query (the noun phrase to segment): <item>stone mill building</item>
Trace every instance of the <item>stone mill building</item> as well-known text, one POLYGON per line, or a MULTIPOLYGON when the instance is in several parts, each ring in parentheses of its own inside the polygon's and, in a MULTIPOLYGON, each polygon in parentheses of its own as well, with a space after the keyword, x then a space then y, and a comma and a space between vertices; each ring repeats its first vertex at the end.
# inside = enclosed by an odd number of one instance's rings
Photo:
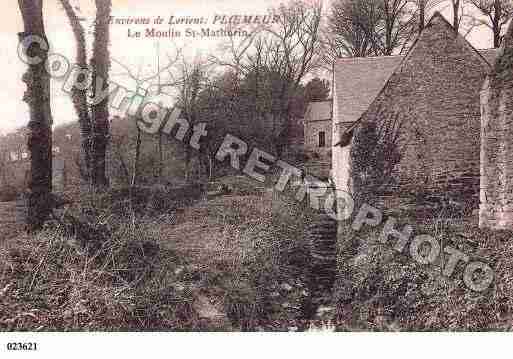
MULTIPOLYGON (((513 38, 511 25, 500 50, 477 50, 446 21, 441 14, 436 12, 405 56, 357 58, 343 58, 336 61, 333 71, 333 126, 332 173, 337 189, 351 193, 368 185, 365 172, 358 160, 358 153, 367 152, 366 139, 379 144, 382 138, 393 138, 393 152, 390 146, 380 148, 386 158, 395 158, 388 171, 382 168, 389 181, 375 193, 386 207, 413 205, 420 209, 419 196, 431 203, 445 204, 451 203, 465 209, 465 213, 479 220, 480 226, 498 228, 513 227, 513 64, 513 38)), ((379 162, 367 161, 371 171, 381 166, 379 162)))
POLYGON ((308 104, 304 117, 304 149, 307 159, 305 167, 308 173, 324 179, 329 177, 331 167, 332 145, 332 137, 333 133, 332 124, 332 99, 321 101, 313 101, 308 104))

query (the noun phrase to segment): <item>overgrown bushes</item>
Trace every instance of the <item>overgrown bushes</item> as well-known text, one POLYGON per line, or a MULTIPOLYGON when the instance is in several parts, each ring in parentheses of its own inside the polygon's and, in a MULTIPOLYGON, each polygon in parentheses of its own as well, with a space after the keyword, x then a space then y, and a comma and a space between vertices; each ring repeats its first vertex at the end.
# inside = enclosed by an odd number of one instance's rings
MULTIPOLYGON (((0 330, 286 330, 302 317, 301 306, 308 294, 303 281, 308 252, 303 237, 304 225, 308 223, 307 213, 291 199, 270 196, 268 192, 239 195, 246 188, 237 177, 228 181, 236 193, 218 197, 208 202, 187 203, 175 211, 163 211, 147 217, 143 212, 128 218, 112 210, 112 194, 106 193, 84 198, 80 215, 76 208, 68 209, 69 215, 87 225, 87 236, 79 233, 71 220, 51 223, 42 232, 33 236, 23 235, 0 242, 0 330), (211 307, 215 308, 217 318, 209 318, 211 307)), ((121 195, 114 202, 127 200, 121 195)))
POLYGON ((58 228, 48 228, 33 237, 21 236, 10 240, 1 246, 0 282, 3 288, 0 292, 0 329, 5 330, 157 330, 161 329, 188 330, 194 329, 196 324, 190 299, 172 287, 176 277, 175 270, 180 262, 173 252, 163 246, 161 239, 152 235, 149 224, 140 223, 134 228, 122 224, 117 227, 108 240, 104 242, 98 250, 92 252, 69 237, 58 228))
POLYGON ((353 184, 353 190, 356 203, 367 203, 389 190, 394 183, 392 174, 396 166, 400 161, 402 157, 399 146, 399 138, 403 120, 399 114, 389 114, 379 108, 377 116, 361 123, 354 136, 353 143, 351 147, 351 165, 353 184))
POLYGON ((454 331, 511 330, 513 326, 512 308, 513 280, 513 247, 511 240, 513 233, 505 231, 499 232, 478 229, 468 225, 457 226, 436 221, 419 228, 419 233, 427 233, 442 241, 443 245, 456 248, 470 256, 486 262, 494 269, 494 281, 491 287, 483 292, 474 292, 467 288, 463 282, 463 265, 457 266, 454 274, 449 278, 442 275, 440 257, 433 265, 421 265, 413 261, 405 249, 403 254, 396 252, 390 243, 383 244, 377 241, 380 233, 376 230, 363 230, 358 233, 346 227, 339 258, 340 274, 336 289, 337 321, 338 330, 419 331, 454 331))

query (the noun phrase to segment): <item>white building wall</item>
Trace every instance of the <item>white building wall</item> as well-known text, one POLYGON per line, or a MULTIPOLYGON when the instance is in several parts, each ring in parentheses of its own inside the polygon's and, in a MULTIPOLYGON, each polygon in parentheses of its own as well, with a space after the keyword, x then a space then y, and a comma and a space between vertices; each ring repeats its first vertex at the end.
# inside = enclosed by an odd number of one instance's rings
MULTIPOLYGON (((351 194, 350 181, 350 152, 351 144, 345 147, 337 146, 332 147, 332 177, 337 189, 351 194)), ((340 111, 338 107, 337 93, 333 90, 333 110, 332 143, 337 144, 340 140, 341 127, 345 125, 341 121, 340 111)))

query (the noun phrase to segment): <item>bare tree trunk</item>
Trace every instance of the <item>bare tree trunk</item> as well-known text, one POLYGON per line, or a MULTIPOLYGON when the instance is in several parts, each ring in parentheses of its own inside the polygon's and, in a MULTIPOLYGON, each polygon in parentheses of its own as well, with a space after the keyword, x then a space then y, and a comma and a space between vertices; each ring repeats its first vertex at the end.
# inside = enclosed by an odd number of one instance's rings
POLYGON ((493 6, 494 8, 494 15, 492 20, 492 24, 493 38, 494 48, 499 48, 501 43, 501 20, 503 15, 502 12, 502 2, 500 2, 504 0, 494 0, 493 6))
MULTIPOLYGON (((93 55, 91 62, 93 73, 93 91, 97 92, 98 83, 102 84, 104 88, 108 86, 109 71, 110 65, 109 42, 109 20, 111 9, 111 0, 95 0, 97 10, 94 36, 93 55)), ((110 96, 106 96, 100 103, 92 106, 93 129, 92 162, 92 180, 95 187, 99 188, 108 186, 108 180, 106 174, 106 154, 108 142, 109 128, 109 110, 108 105, 110 96)))
POLYGON ((141 131, 137 126, 137 135, 135 155, 132 176, 129 187, 130 209, 132 225, 136 226, 135 225, 135 199, 134 194, 135 187, 138 183, 139 171, 140 149, 141 145, 141 131))
POLYGON ((466 0, 478 10, 478 13, 472 16, 475 23, 480 24, 484 24, 492 30, 493 38, 493 44, 494 48, 500 48, 502 39, 501 36, 502 29, 508 22, 513 15, 513 3, 509 0, 490 0, 486 1, 480 0, 466 0), (482 17, 487 18, 486 22, 482 21, 482 17))
MULTIPOLYGON (((44 61, 48 55, 48 49, 34 44, 28 51, 33 56, 39 56, 43 61, 38 64, 30 65, 22 80, 27 84, 27 90, 23 98, 29 106, 30 114, 28 141, 28 146, 31 156, 31 164, 30 177, 28 185, 28 210, 27 223, 29 231, 39 230, 51 212, 50 197, 52 189, 52 148, 51 127, 52 123, 50 101, 50 77, 45 70, 44 61)), ((45 33, 42 8, 43 0, 18 0, 19 7, 22 15, 24 26, 24 32, 18 34, 21 42, 29 36, 38 36, 48 44, 45 33)))
MULTIPOLYGON (((91 122, 91 118, 88 107, 87 98, 87 90, 81 90, 73 87, 72 92, 72 99, 75 110, 79 119, 80 130, 81 134, 82 160, 80 166, 84 165, 84 178, 89 184, 91 177, 91 133, 92 129, 91 122)), ((61 3, 69 20, 75 38, 76 46, 76 63, 82 70, 87 70, 87 54, 84 30, 75 11, 68 0, 60 0, 61 3)))
POLYGON ((501 28, 498 26, 494 27, 496 26, 494 24, 493 35, 493 43, 494 48, 499 48, 501 44, 501 28))
POLYGON ((456 32, 459 32, 459 28, 460 20, 459 16, 460 4, 460 0, 452 0, 453 14, 453 26, 456 32))
POLYGON ((134 163, 132 177, 131 183, 131 187, 135 187, 137 184, 139 176, 139 166, 140 158, 141 138, 141 131, 138 127, 137 130, 137 134, 136 145, 134 163))
POLYGON ((184 173, 185 177, 185 181, 186 183, 190 183, 191 175, 190 177, 191 168, 190 170, 191 164, 191 159, 192 155, 191 151, 187 146, 185 149, 185 169, 184 173))
POLYGON ((208 182, 211 182, 213 179, 214 163, 211 155, 209 153, 208 156, 208 182))
POLYGON ((116 141, 112 141, 112 150, 114 151, 118 158, 123 176, 124 179, 127 186, 130 186, 131 180, 131 176, 124 158, 123 159, 123 155, 121 147, 116 141))
POLYGON ((426 4, 427 0, 419 0, 418 6, 419 8, 419 18, 418 31, 419 35, 423 30, 425 25, 425 20, 426 4))
POLYGON ((137 134, 135 154, 132 176, 129 186, 130 211, 131 215, 131 220, 132 226, 135 226, 136 216, 135 209, 136 211, 135 202, 135 194, 134 190, 138 182, 139 172, 140 149, 141 145, 141 131, 137 126, 137 134))
POLYGON ((159 184, 161 184, 163 180, 163 171, 164 167, 163 154, 162 132, 160 131, 159 130, 158 137, 158 154, 159 158, 158 169, 158 178, 159 184))
MULTIPOLYGON (((163 149, 162 136, 162 132, 159 128, 158 137, 158 183, 162 185, 163 179, 163 170, 164 166, 163 159, 163 149)), ((157 92, 159 96, 162 92, 162 79, 161 75, 160 52, 160 46, 158 42, 157 43, 157 79, 158 83, 157 84, 158 87, 157 92)))

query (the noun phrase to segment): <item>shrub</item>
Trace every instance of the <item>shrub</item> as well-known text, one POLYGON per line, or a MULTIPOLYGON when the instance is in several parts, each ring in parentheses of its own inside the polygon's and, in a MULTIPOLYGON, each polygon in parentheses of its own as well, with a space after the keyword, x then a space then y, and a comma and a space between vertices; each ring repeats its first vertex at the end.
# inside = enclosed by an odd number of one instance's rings
POLYGON ((32 238, 21 236, 2 244, 0 256, 5 259, 0 265, 0 288, 4 288, 0 297, 0 328, 6 330, 193 330, 197 322, 190 299, 176 290, 173 285, 176 280, 175 268, 181 263, 173 252, 163 246, 161 240, 153 235, 148 224, 140 223, 135 228, 125 225, 119 225, 97 251, 90 252, 58 228, 48 228, 32 238))
POLYGON ((341 250, 339 259, 340 275, 336 288, 337 314, 338 330, 421 331, 454 331, 511 330, 513 326, 512 306, 513 282, 512 271, 513 267, 511 237, 513 233, 505 231, 494 232, 465 225, 460 228, 436 221, 421 227, 423 233, 428 233, 438 239, 443 240, 444 246, 451 246, 460 250, 473 258, 479 258, 489 263, 495 271, 494 284, 485 292, 474 292, 467 288, 463 282, 463 265, 459 264, 450 278, 443 276, 440 269, 441 263, 439 259, 432 265, 421 265, 413 261, 406 248, 402 253, 395 252, 390 243, 383 244, 377 241, 379 234, 376 230, 362 230, 357 233, 346 227, 343 242, 346 247, 341 250))

